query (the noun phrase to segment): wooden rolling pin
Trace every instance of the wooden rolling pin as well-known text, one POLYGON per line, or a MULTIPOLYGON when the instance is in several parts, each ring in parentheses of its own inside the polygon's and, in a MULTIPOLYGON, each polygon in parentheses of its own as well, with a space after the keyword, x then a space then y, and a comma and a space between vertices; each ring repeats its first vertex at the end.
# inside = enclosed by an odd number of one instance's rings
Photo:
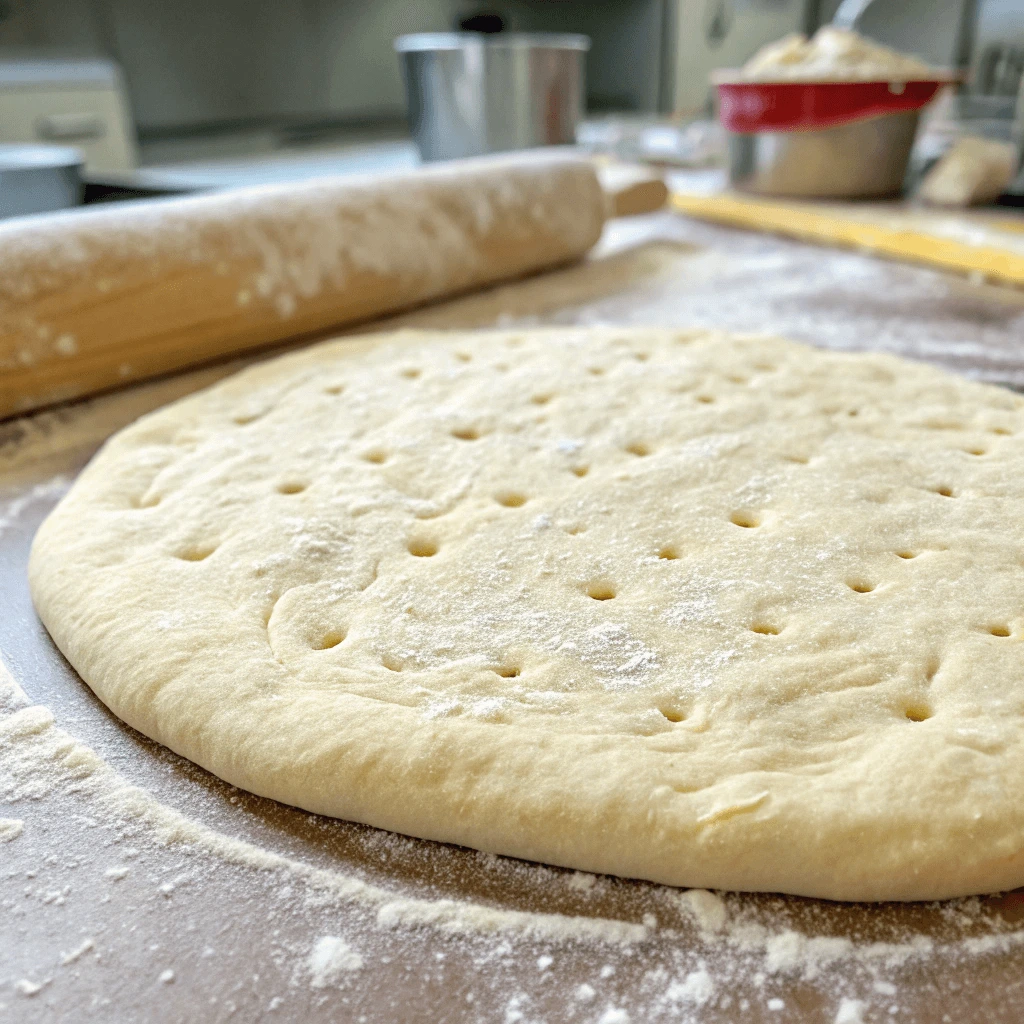
POLYGON ((584 255, 598 239, 607 216, 658 208, 666 199, 664 184, 649 177, 611 174, 611 192, 605 192, 590 160, 562 151, 457 162, 375 179, 336 178, 133 204, 12 222, 0 228, 0 418, 289 338, 315 333, 572 261, 584 255))

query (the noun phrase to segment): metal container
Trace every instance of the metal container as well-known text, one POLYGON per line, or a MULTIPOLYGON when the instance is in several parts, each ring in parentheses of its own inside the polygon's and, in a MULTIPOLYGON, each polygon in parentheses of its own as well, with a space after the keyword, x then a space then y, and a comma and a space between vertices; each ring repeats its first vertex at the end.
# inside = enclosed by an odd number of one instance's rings
POLYGON ((0 218, 47 212, 80 205, 83 193, 82 171, 84 158, 80 150, 70 147, 24 144, 2 144, 0 148, 0 218))
POLYGON ((461 158, 495 152, 572 143, 584 106, 584 63, 590 40, 583 35, 498 33, 490 36, 472 33, 424 34, 402 36, 394 42, 402 63, 412 135, 424 161, 461 158))
POLYGON ((831 127, 790 131, 762 131, 754 133, 728 133, 728 159, 730 184, 734 187, 749 193, 787 197, 818 198, 866 198, 898 195, 902 189, 919 117, 919 111, 911 110, 877 116, 831 127))

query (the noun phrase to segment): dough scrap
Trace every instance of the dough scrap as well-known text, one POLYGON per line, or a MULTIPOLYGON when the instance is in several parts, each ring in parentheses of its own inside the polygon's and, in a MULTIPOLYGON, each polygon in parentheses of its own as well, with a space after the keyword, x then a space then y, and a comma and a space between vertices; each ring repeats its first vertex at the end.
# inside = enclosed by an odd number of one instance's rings
POLYGON ((32 596, 56 643, 100 698, 127 723, 235 785, 311 811, 526 859, 704 889, 779 891, 844 900, 938 899, 1024 885, 1024 398, 889 356, 831 354, 786 341, 698 332, 605 328, 386 335, 325 343, 260 365, 145 417, 111 438, 38 531, 30 561, 32 596))

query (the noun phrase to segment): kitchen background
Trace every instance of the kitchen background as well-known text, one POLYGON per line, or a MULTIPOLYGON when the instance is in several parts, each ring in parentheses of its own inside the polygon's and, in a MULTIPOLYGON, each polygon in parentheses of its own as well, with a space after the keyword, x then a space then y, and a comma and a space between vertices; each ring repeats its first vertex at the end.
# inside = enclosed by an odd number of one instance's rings
MULTIPOLYGON (((740 64, 760 46, 791 31, 810 31, 834 17, 839 0, 509 0, 485 4, 451 0, 176 0, 0 0, 0 142, 58 142, 83 148, 92 181, 174 188, 417 162, 416 151, 408 139, 402 78, 392 41, 402 33, 482 27, 583 33, 590 37, 585 98, 599 138, 611 115, 675 129, 711 112, 710 70, 740 64)), ((960 103, 990 133, 1009 134, 1024 65, 1024 5, 1018 0, 874 0, 856 19, 860 32, 943 67, 971 69, 960 103)))

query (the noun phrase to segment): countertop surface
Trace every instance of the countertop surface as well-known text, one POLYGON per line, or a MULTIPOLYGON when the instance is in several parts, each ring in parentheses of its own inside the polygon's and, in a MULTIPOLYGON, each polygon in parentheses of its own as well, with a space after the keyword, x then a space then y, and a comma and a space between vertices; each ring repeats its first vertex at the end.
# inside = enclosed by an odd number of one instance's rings
MULTIPOLYGON (((686 893, 661 886, 581 874, 411 839, 287 808, 234 789, 121 724, 94 697, 55 649, 33 613, 24 574, 34 528, 103 438, 144 411, 211 382, 241 364, 235 361, 0 425, 0 654, 11 676, 0 675, 0 1019, 16 1021, 365 1021, 632 1024, 649 1021, 1004 1022, 1019 1021, 1024 960, 1024 904, 1017 894, 924 905, 848 905, 781 897, 686 893)), ((1024 390, 1024 294, 927 270, 693 222, 665 213, 614 225, 594 256, 584 264, 363 328, 561 324, 701 325, 780 334, 834 348, 883 350, 934 362, 958 372, 1024 390)))

